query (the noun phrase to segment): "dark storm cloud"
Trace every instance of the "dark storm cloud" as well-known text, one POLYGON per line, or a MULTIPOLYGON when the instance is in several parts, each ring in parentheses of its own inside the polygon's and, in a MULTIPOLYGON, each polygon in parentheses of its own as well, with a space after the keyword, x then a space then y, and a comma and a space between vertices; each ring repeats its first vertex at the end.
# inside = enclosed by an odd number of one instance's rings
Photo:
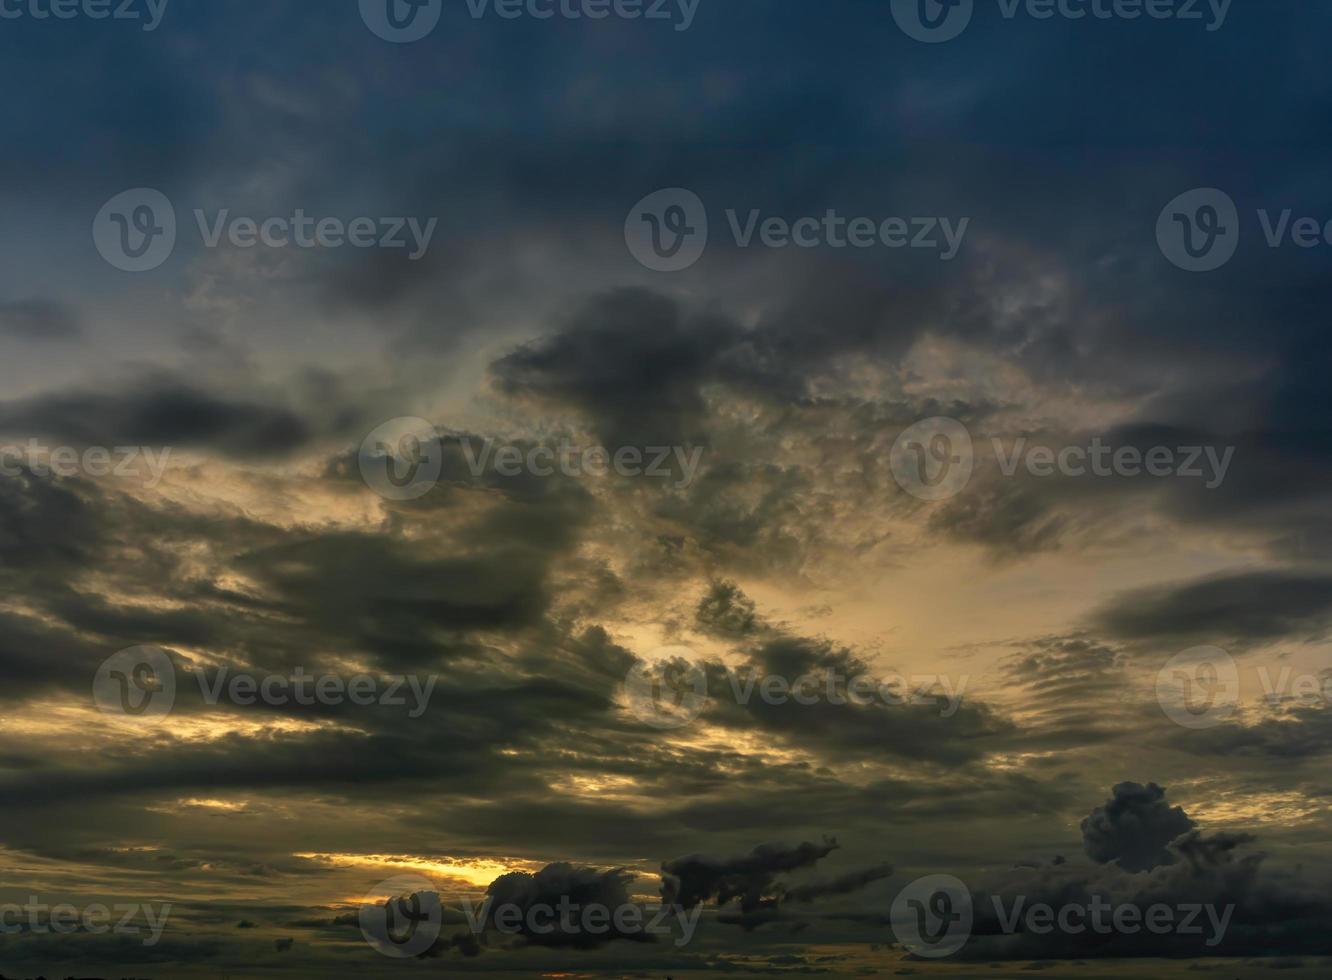
POLYGON ((230 456, 269 456, 292 451, 306 445, 313 436, 310 425, 297 414, 285 408, 214 395, 167 376, 155 376, 117 393, 100 394, 86 393, 51 394, 0 403, 0 431, 69 441, 81 445, 103 446, 140 445, 211 449, 230 456))
POLYGON ((1131 685, 1125 657, 1115 648, 1101 642, 1086 632, 1039 637, 1020 645, 1022 649, 1003 663, 1007 680, 1022 692, 1021 703, 1023 711, 1020 740, 1031 747, 1059 749, 1095 745, 1130 737, 1141 723, 1141 708, 1124 703, 1120 693, 1131 685))
POLYGON ((794 884, 778 876, 794 875, 815 865, 838 847, 834 841, 827 840, 821 847, 806 842, 800 845, 761 844, 746 855, 728 858, 699 855, 687 856, 662 864, 662 901, 689 909, 701 903, 714 903, 720 907, 715 919, 719 924, 740 926, 747 933, 779 921, 787 933, 799 933, 821 919, 838 913, 794 913, 789 910, 789 903, 808 905, 825 899, 854 894, 893 875, 892 865, 884 864, 851 870, 830 879, 794 884))
POLYGON ((1278 386, 1268 381, 1264 391, 1236 392, 1222 384, 1217 390, 1197 394, 1199 399, 1242 402, 1247 406, 1226 428, 1216 427, 1217 418, 1192 419, 1209 408, 1167 399, 1153 400, 1142 407, 1142 420, 1100 431, 994 431, 989 427, 974 429, 977 471, 967 489, 930 515, 930 528, 954 538, 982 545, 997 557, 1012 558, 1062 548, 1076 548, 1081 538, 1112 536, 1132 514, 1147 509, 1184 528, 1217 527, 1254 535, 1273 553, 1294 560, 1313 560, 1328 553, 1320 546, 1328 536, 1327 504, 1332 485, 1327 424, 1312 415, 1287 419, 1265 418, 1278 386), (1011 475, 996 467, 995 438, 1005 454, 1044 446, 1057 453, 1065 447, 1089 448, 1096 441, 1112 452, 1135 450, 1140 461, 1160 446, 1176 452, 1169 476, 1154 476, 1138 465, 1136 474, 1120 473, 1108 477, 1089 472, 1034 478, 1021 463, 1011 475), (1195 475, 1176 475, 1179 467, 1195 475))
POLYGON ((1005 665, 1011 680, 1026 687, 1031 694, 1047 698, 1056 703, 1066 701, 1077 705, 1104 693, 1107 688, 1123 681, 1123 659, 1116 650, 1084 634, 1039 637, 1029 642, 1029 648, 1009 659, 1005 665))
MULTIPOLYGON (((525 530, 529 534, 568 542, 579 526, 579 519, 592 510, 592 497, 576 478, 553 466, 549 475, 540 475, 525 466, 516 471, 497 466, 495 456, 498 450, 507 447, 517 451, 526 459, 535 448, 559 448, 531 439, 499 439, 475 433, 446 431, 436 427, 440 473, 437 485, 419 500, 385 503, 408 512, 434 508, 447 509, 457 504, 460 498, 457 491, 495 491, 513 503, 544 503, 550 512, 563 508, 568 512, 564 520, 550 520, 542 509, 510 507, 499 512, 509 518, 524 514, 537 515, 525 530)), ((353 487, 364 486, 360 468, 360 453, 358 449, 337 454, 327 462, 323 475, 326 479, 341 481, 353 487)), ((486 532, 502 536, 513 528, 487 526, 476 533, 479 541, 486 532)))
MULTIPOLYGON (((570 551, 590 514, 589 497, 571 486, 508 487, 508 494, 493 495, 484 479, 461 479, 438 489, 445 509, 471 499, 487 505, 453 524, 451 543, 409 538, 426 520, 439 529, 433 509, 402 512, 393 531, 329 533, 268 525, 237 514, 206 516, 117 493, 115 487, 29 475, 0 481, 0 583, 26 597, 31 612, 5 611, 13 621, 0 657, 0 674, 11 664, 32 683, 55 682, 83 692, 97 664, 115 650, 143 643, 212 648, 223 664, 236 668, 224 650, 244 651, 241 662, 284 672, 296 664, 314 668, 334 650, 372 657, 390 671, 479 654, 470 634, 477 630, 522 631, 542 628, 551 597, 548 579, 552 563, 570 551), (86 581, 95 568, 115 568, 123 595, 170 597, 170 605, 110 600, 86 581), (242 575, 259 587, 238 589, 218 583, 219 575, 186 571, 189 550, 210 556, 211 567, 242 575), (63 658, 44 657, 52 648, 67 651, 63 658)), ((7 685, 0 698, 29 696, 30 687, 7 685)), ((358 480, 347 485, 351 493, 370 493, 358 480)))
POLYGON ((611 449, 626 445, 697 445, 707 442, 704 420, 706 408, 699 388, 715 374, 718 355, 737 342, 737 327, 717 317, 688 316, 670 298, 640 290, 625 290, 597 298, 576 313, 553 337, 528 345, 494 363, 492 369, 502 390, 510 394, 551 399, 579 408, 611 449))
POLYGON ((742 592, 733 581, 716 581, 711 584, 708 593, 700 602, 696 612, 696 619, 700 626, 718 635, 726 637, 742 637, 752 632, 759 624, 756 618, 756 603, 742 592))
POLYGON ((1306 759, 1319 759, 1332 751, 1332 709, 1325 703, 1319 705, 1279 705, 1257 721, 1233 722, 1203 730, 1171 732, 1170 745, 1199 756, 1260 757, 1291 762, 1306 759))
POLYGON ((1157 638, 1174 641, 1197 637, 1259 642, 1281 639, 1297 641, 1317 638, 1323 635, 1332 612, 1332 578, 1318 573, 1289 570, 1264 570, 1221 575, 1190 582, 1178 583, 1130 592, 1109 602, 1096 616, 1099 625, 1113 636, 1136 640, 1157 638))
POLYGON ((402 663, 411 658, 428 659, 437 646, 430 636, 430 628, 467 630, 535 625, 549 601, 544 587, 548 553, 496 541, 494 549, 484 556, 418 556, 406 542, 370 534, 322 535, 252 552, 239 558, 236 567, 263 584, 271 610, 317 619, 321 629, 380 651, 385 658, 402 663))
POLYGON ((1167 845, 1194 828, 1194 824, 1179 806, 1172 807, 1165 802, 1165 790, 1155 783, 1141 784, 1126 781, 1113 787, 1113 797, 1081 822, 1085 853, 1095 861, 1102 864, 1113 862, 1127 872, 1149 871, 1174 860, 1167 845))
POLYGON ((0 572, 12 586, 23 576, 67 576, 77 568, 85 567, 112 532, 107 526, 101 495, 89 487, 71 482, 60 482, 26 473, 17 477, 0 479, 0 572))
POLYGON ((59 303, 41 300, 0 302, 0 334, 26 340, 67 340, 78 336, 82 329, 78 315, 71 309, 59 303))
POLYGON ((569 923, 553 923, 550 932, 542 922, 533 931, 529 914, 536 907, 559 909, 562 900, 581 911, 593 907, 609 910, 612 915, 630 904, 628 887, 637 876, 623 869, 601 870, 558 863, 547 866, 534 874, 515 872, 496 879, 487 889, 486 895, 492 902, 489 927, 503 926, 499 911, 507 905, 522 910, 523 923, 518 934, 530 945, 553 947, 596 948, 615 940, 650 942, 655 938, 641 926, 624 929, 612 921, 604 934, 597 935, 577 926, 571 931, 563 927, 569 923))
POLYGON ((891 876, 894 870, 892 864, 882 864, 877 866, 850 872, 829 880, 802 885, 790 888, 784 892, 783 899, 808 903, 824 897, 852 894, 863 889, 873 883, 891 876))
POLYGON ((795 846, 777 843, 761 844, 747 854, 731 857, 718 857, 698 853, 662 863, 662 896, 664 902, 690 909, 702 902, 713 901, 723 905, 738 899, 741 911, 750 912, 778 899, 777 876, 811 867, 837 849, 837 841, 827 840, 821 845, 805 842, 795 846))
MULTIPOLYGON (((1298 873, 1267 867, 1265 854, 1250 849, 1257 837, 1244 832, 1188 830, 1158 850, 1162 834, 1173 827, 1194 824, 1180 808, 1171 808, 1151 782, 1147 787, 1116 787, 1116 801, 1128 804, 1120 810, 1116 833, 1121 843, 1126 833, 1143 866, 1137 874, 1114 861, 1092 868, 1072 862, 1016 869, 994 879, 973 894, 975 921, 971 939, 958 956, 968 961, 989 961, 1154 957, 1169 958, 1271 956, 1327 953, 1326 932, 1332 924, 1332 902, 1328 901, 1325 868, 1298 873), (1020 916, 1016 928, 1003 925, 1003 916, 1037 904, 1089 908, 1093 900, 1115 906, 1134 906, 1142 913, 1156 903, 1179 909, 1188 905, 1209 906, 1225 927, 1213 923, 1196 932, 1110 929, 1103 930, 1028 929, 1020 916)), ((1105 843, 1100 830, 1089 832, 1089 852, 1105 843)), ((1105 812, 1099 807, 1088 820, 1102 824, 1105 812)), ((1119 843, 1108 849, 1120 854, 1119 843)))
POLYGON ((7 938, 4 955, 6 964, 25 965, 25 969, 43 970, 51 964, 82 965, 105 969, 107 965, 138 964, 148 969, 161 970, 165 965, 185 963, 197 964, 210 962, 227 947, 223 942, 210 939, 180 939, 164 936, 154 945, 146 946, 141 938, 129 935, 95 936, 76 932, 64 935, 27 935, 7 938))
POLYGON ((167 795, 189 790, 253 790, 307 787, 341 788, 369 793, 371 787, 417 780, 427 759, 437 777, 479 772, 483 767, 480 759, 448 761, 441 754, 428 752, 408 738, 388 735, 368 738, 339 734, 308 736, 279 745, 250 743, 238 737, 199 750, 176 745, 166 765, 143 759, 94 772, 67 770, 40 780, 29 775, 17 778, 0 778, 0 799, 9 809, 32 808, 55 802, 116 796, 167 795))
POLYGON ((733 641, 749 662, 734 670, 715 663, 706 665, 710 706, 704 717, 715 724, 742 729, 755 726, 796 746, 844 756, 878 757, 887 754, 939 763, 971 762, 1007 743, 1016 729, 985 702, 966 697, 966 678, 935 675, 924 679, 882 678, 854 652, 827 639, 802 636, 766 622, 755 613, 754 603, 732 582, 716 580, 695 608, 695 621, 706 631, 733 641), (762 683, 769 677, 780 678, 802 697, 764 697, 762 683), (853 694, 852 682, 858 679, 873 686, 874 695, 853 694))
POLYGON ((11 804, 0 834, 7 843, 35 843, 48 836, 88 837, 69 816, 33 821, 74 799, 101 799, 104 823, 115 799, 141 803, 193 791, 300 792, 320 787, 371 799, 386 786, 442 786, 464 777, 475 792, 491 785, 496 800, 541 786, 530 776, 541 760, 514 761, 494 754, 503 746, 550 747, 556 731, 594 729, 610 717, 612 691, 633 660, 594 631, 577 641, 546 622, 549 564, 570 549, 588 512, 586 495, 565 492, 497 494, 478 479, 446 488, 456 505, 470 492, 487 505, 454 525, 462 552, 412 537, 437 511, 399 514, 395 531, 332 534, 272 526, 235 515, 204 516, 139 500, 78 480, 29 477, 0 481, 0 574, 9 590, 25 595, 31 614, 8 610, 0 666, 5 701, 37 700, 57 692, 85 704, 96 667, 113 651, 146 642, 210 649, 216 661, 204 674, 211 683, 227 672, 289 674, 293 666, 343 675, 339 656, 369 657, 386 671, 440 674, 430 713, 404 726, 402 710, 340 706, 206 705, 184 658, 173 654, 179 679, 175 714, 264 723, 290 718, 350 724, 363 734, 305 732, 280 738, 232 736, 207 746, 173 741, 158 761, 109 755, 97 769, 47 764, 41 780, 22 754, 14 754, 0 776, 0 794, 11 804), (84 579, 93 568, 115 568, 124 593, 171 599, 168 606, 111 601, 84 579), (520 635, 532 651, 505 668, 475 633, 520 635), (223 568, 259 586, 238 589, 218 584, 223 568), (207 556, 211 574, 185 570, 185 555, 207 556))
POLYGON ((987 485, 979 482, 930 517, 930 528, 952 537, 984 546, 1001 556, 1023 555, 1056 548, 1076 523, 1076 519, 1059 511, 1046 494, 1013 481, 995 480, 987 485))

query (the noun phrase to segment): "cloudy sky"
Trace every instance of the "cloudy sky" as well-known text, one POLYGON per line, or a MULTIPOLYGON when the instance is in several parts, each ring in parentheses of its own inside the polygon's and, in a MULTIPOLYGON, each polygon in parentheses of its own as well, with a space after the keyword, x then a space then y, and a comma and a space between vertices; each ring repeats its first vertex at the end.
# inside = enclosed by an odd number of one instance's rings
POLYGON ((1332 963, 1332 404, 1327 395, 1332 246, 1331 9, 1308 0, 1036 0, 697 0, 660 2, 408 0, 93 0, 2 0, 0 14, 5 144, 0 173, 0 974, 58 976, 769 976, 1317 977, 1332 963), (468 916, 490 902, 667 907, 674 932, 503 929, 468 916), (1044 928, 1013 909, 1199 907, 1200 931, 1044 928), (138 928, 50 930, 41 906, 126 908, 138 928), (373 924, 424 911, 421 949, 385 943, 373 924), (968 911, 959 936, 940 898, 968 911))

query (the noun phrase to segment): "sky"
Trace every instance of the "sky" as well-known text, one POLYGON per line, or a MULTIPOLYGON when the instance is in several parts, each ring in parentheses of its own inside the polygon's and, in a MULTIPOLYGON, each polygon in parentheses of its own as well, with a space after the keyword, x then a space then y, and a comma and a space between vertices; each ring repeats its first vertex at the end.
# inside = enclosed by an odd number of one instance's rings
POLYGON ((1332 8, 1305 0, 274 0, 0 0, 0 78, 6 87, 0 204, 0 977, 694 977, 777 976, 1324 977, 1332 954, 1332 402, 1327 396, 1332 247, 1332 8))

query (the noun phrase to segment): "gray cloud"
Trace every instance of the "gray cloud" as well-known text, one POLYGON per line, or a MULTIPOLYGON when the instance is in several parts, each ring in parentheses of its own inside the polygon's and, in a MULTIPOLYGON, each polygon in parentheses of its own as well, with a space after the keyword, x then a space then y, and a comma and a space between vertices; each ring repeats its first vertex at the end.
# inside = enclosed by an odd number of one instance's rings
POLYGON ((1103 864, 1113 862, 1128 872, 1149 871, 1174 860, 1168 847, 1172 841, 1193 829, 1194 824, 1180 807, 1170 807, 1165 801, 1165 790, 1154 783, 1142 784, 1126 782, 1114 786, 1112 798, 1103 806, 1096 808, 1081 824, 1085 852, 1095 861, 1103 864))

